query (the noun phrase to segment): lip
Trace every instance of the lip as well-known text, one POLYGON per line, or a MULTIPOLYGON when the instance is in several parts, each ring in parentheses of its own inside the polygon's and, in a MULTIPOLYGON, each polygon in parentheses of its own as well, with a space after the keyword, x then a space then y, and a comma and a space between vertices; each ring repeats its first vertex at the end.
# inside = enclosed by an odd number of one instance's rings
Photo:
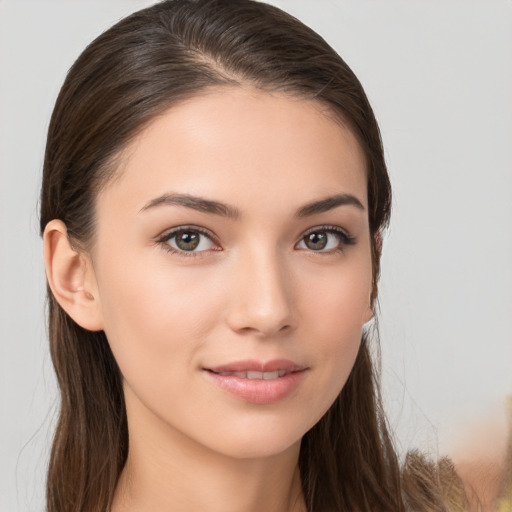
POLYGON ((297 364, 290 360, 284 359, 276 359, 264 362, 256 360, 251 360, 237 361, 222 365, 205 368, 205 369, 216 373, 231 372, 238 372, 251 371, 266 372, 285 371, 289 373, 297 371, 304 370, 305 366, 297 364))
POLYGON ((308 368, 285 359, 278 359, 265 362, 254 360, 239 361, 208 368, 203 368, 204 375, 210 382, 232 395, 246 402, 263 405, 277 402, 292 394, 300 384, 307 372, 308 368), (253 379, 245 378, 234 375, 226 375, 226 373, 240 373, 249 371, 264 372, 286 372, 282 376, 266 379, 253 379))

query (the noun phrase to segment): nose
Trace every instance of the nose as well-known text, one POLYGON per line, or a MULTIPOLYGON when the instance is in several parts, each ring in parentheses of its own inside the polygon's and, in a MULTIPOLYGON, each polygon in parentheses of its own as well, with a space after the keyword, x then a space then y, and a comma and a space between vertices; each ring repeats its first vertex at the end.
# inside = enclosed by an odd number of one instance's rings
POLYGON ((239 333, 251 333, 264 337, 269 337, 295 328, 294 299, 292 276, 286 271, 285 264, 272 254, 256 254, 252 253, 240 258, 240 263, 232 276, 233 280, 231 301, 227 316, 227 322, 232 330, 239 333))

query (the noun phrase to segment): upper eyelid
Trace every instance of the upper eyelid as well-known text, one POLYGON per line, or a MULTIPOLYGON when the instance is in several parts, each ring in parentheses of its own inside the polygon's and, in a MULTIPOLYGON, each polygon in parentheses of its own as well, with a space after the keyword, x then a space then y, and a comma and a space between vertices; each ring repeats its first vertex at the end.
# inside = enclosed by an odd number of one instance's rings
POLYGON ((338 226, 332 225, 320 225, 308 229, 308 230, 304 231, 301 237, 307 236, 308 234, 313 233, 318 231, 321 232, 333 232, 345 235, 347 238, 351 238, 351 236, 347 230, 338 226))
POLYGON ((218 243, 218 238, 209 230, 205 228, 199 226, 191 225, 183 225, 167 229, 157 236, 158 241, 168 240, 177 234, 184 231, 196 231, 205 236, 206 236, 216 243, 218 243))
MULTIPOLYGON (((202 235, 208 237, 213 243, 219 247, 221 247, 219 239, 213 232, 206 228, 195 225, 181 225, 173 228, 169 228, 156 238, 158 243, 166 243, 179 233, 187 230, 196 231, 202 235)), ((317 225, 319 226, 314 226, 302 232, 298 240, 294 243, 294 247, 304 239, 308 235, 315 232, 330 232, 338 235, 342 237, 341 244, 352 245, 356 242, 356 238, 350 235, 348 231, 340 226, 332 225, 317 225)), ((190 251, 189 255, 195 254, 198 255, 209 251, 210 250, 196 251, 190 251)), ((317 251, 320 253, 323 251, 317 251)), ((182 252, 187 253, 187 251, 182 252)))

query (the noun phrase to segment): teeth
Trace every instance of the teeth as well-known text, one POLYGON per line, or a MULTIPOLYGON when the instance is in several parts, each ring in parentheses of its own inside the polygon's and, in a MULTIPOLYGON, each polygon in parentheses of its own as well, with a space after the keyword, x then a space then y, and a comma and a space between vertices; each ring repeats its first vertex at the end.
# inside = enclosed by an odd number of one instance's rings
POLYGON ((285 376, 288 372, 285 370, 279 370, 281 371, 265 372, 254 371, 238 372, 220 372, 219 375, 224 376, 233 376, 241 378, 253 379, 258 380, 267 380, 274 379, 285 376))

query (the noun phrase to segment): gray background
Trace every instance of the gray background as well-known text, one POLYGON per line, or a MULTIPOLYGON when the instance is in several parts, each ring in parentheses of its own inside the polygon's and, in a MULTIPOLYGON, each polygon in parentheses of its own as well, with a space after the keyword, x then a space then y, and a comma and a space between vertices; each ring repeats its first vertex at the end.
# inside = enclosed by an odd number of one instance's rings
MULTIPOLYGON (((484 416, 504 422, 504 396, 512 393, 512 171, 512 1, 442 1, 284 0, 275 2, 320 32, 352 67, 364 85, 380 122, 395 195, 392 226, 386 238, 381 289, 383 373, 385 396, 401 450, 416 446, 444 453, 454 450, 460 433, 484 416)), ((37 203, 45 136, 51 110, 67 69, 90 40, 124 15, 154 2, 141 0, 55 0, 0 0, 0 512, 43 510, 44 478, 56 402, 55 385, 47 348, 44 319, 45 284, 38 227, 37 203)))

